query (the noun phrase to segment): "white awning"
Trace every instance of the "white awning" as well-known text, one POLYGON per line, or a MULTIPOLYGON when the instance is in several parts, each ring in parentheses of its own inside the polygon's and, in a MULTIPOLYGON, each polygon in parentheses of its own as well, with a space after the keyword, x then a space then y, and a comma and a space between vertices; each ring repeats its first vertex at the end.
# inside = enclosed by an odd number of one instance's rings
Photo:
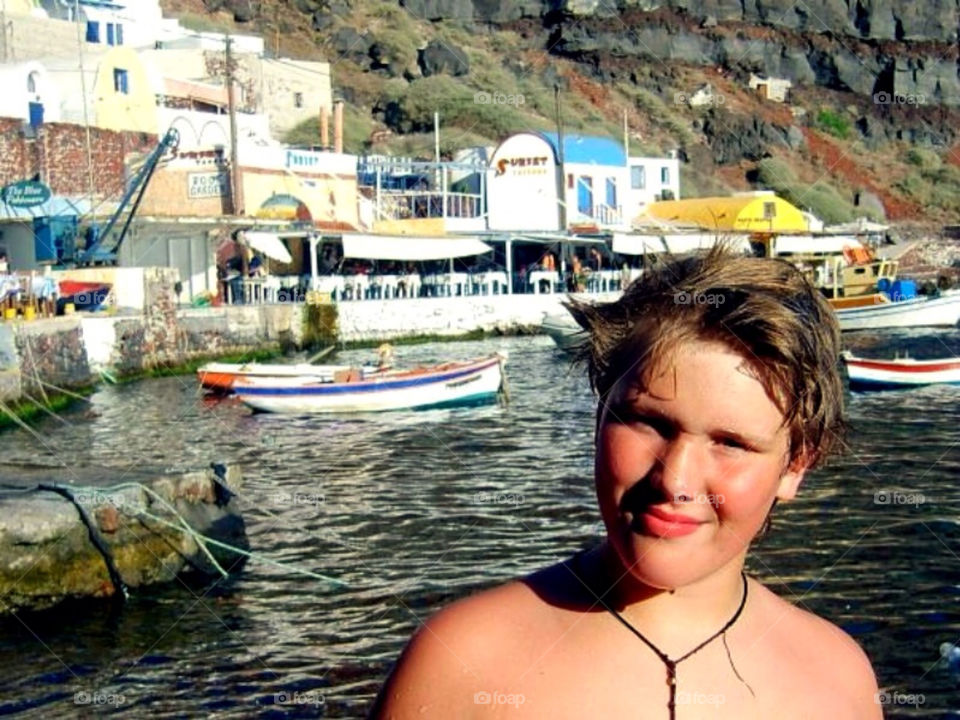
POLYGON ((262 253, 269 258, 285 264, 292 262, 292 257, 284 244, 276 233, 257 231, 246 231, 243 235, 244 242, 251 248, 262 253))
POLYGON ((614 253, 630 255, 639 255, 661 253, 665 252, 666 248, 661 237, 657 235, 646 235, 613 233, 612 249, 614 253))
POLYGON ((412 261, 440 260, 484 254, 492 251, 491 247, 475 237, 436 237, 396 236, 357 234, 343 234, 342 239, 345 258, 412 261))
POLYGON ((712 247, 721 242, 726 243, 729 248, 735 251, 749 252, 751 247, 748 238, 743 235, 718 235, 714 233, 706 233, 702 234, 665 234, 663 238, 669 253, 679 254, 712 247))
POLYGON ((785 235, 775 237, 775 254, 837 254, 850 247, 858 248, 863 247, 862 243, 851 235, 785 235))

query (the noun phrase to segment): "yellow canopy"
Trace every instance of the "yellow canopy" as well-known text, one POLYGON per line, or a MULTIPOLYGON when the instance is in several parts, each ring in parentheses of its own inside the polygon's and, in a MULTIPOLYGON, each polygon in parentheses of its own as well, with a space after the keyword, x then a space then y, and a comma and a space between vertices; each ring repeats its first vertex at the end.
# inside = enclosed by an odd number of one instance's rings
POLYGON ((807 222, 800 209, 771 193, 697 198, 681 200, 651 202, 647 208, 647 215, 663 221, 696 225, 707 230, 753 232, 809 232, 807 222))

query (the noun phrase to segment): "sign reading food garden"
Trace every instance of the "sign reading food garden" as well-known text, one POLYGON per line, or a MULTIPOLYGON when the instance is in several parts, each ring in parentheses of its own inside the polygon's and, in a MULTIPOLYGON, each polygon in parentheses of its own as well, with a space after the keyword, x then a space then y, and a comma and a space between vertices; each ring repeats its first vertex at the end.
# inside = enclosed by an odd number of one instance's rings
POLYGON ((4 203, 11 207, 28 208, 43 204, 51 198, 51 191, 49 187, 39 181, 25 180, 4 186, 0 194, 4 203))
POLYGON ((188 174, 188 197, 192 199, 195 198, 205 198, 226 196, 228 189, 228 173, 222 172, 210 172, 208 173, 192 173, 188 174))

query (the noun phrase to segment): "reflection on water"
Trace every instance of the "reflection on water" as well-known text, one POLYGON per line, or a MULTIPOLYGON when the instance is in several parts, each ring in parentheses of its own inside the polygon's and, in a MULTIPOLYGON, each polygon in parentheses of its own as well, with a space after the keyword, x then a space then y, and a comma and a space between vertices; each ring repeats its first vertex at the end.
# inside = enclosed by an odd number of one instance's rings
MULTIPOLYGON (((0 456, 6 462, 65 461, 67 465, 196 467, 217 459, 242 464, 246 475, 243 503, 252 547, 275 559, 335 577, 349 585, 343 590, 277 567, 251 561, 237 578, 203 587, 176 585, 136 595, 119 613, 99 604, 0 624, 0 712, 19 709, 41 716, 120 712, 137 717, 213 714, 236 718, 278 711, 287 716, 362 717, 391 663, 421 618, 457 597, 553 562, 595 539, 602 530, 592 492, 592 400, 581 372, 571 372, 546 337, 401 347, 398 359, 408 363, 467 358, 499 349, 510 350, 511 406, 331 418, 254 415, 235 401, 203 399, 191 377, 159 379, 99 390, 90 406, 65 413, 70 425, 47 422, 46 448, 20 431, 5 434, 0 456)), ((750 558, 749 569, 782 595, 842 625, 864 645, 890 691, 925 695, 920 715, 957 709, 958 680, 937 664, 939 643, 960 641, 960 555, 957 388, 928 388, 915 391, 850 396, 852 431, 848 454, 808 479, 799 499, 778 509, 773 531, 750 558)), ((956 331, 937 337, 912 331, 897 336, 907 349, 959 344, 956 331)), ((859 353, 884 356, 876 335, 859 334, 848 342, 859 353)), ((371 350, 341 354, 345 361, 367 360, 371 350)), ((890 707, 888 717, 915 715, 910 707, 890 707)))

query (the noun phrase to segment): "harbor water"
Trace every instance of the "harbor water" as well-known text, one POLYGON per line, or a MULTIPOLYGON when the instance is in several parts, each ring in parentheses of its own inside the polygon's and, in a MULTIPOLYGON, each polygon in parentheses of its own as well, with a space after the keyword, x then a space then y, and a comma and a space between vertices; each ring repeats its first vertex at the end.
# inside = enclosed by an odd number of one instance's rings
MULTIPOLYGON (((503 348, 509 352, 510 403, 479 408, 342 417, 290 417, 253 414, 237 401, 203 398, 193 377, 170 377, 101 388, 86 402, 39 424, 40 439, 16 429, 1 436, 0 462, 62 464, 65 481, 77 466, 122 468, 204 466, 214 460, 239 463, 246 475, 241 504, 252 548, 262 556, 338 579, 343 588, 253 559, 232 579, 204 585, 178 584, 134 595, 120 608, 94 603, 0 621, 0 712, 47 718, 120 714, 131 717, 363 717, 402 646, 424 618, 456 598, 542 567, 597 541, 602 532, 592 488, 593 401, 582 370, 573 370, 545 336, 397 347, 397 363, 410 364, 473 357, 503 348)), ((933 388, 848 396, 852 430, 846 455, 808 477, 797 500, 777 507, 772 532, 753 551, 747 569, 780 595, 840 625, 860 642, 875 664, 888 717, 960 717, 960 676, 940 661, 939 646, 960 639, 960 387, 933 388)), ((894 338, 918 357, 960 352, 960 334, 911 331, 894 338)), ((844 338, 857 353, 883 357, 891 336, 864 334, 844 338)), ((337 362, 370 361, 373 350, 341 352, 337 362)))

